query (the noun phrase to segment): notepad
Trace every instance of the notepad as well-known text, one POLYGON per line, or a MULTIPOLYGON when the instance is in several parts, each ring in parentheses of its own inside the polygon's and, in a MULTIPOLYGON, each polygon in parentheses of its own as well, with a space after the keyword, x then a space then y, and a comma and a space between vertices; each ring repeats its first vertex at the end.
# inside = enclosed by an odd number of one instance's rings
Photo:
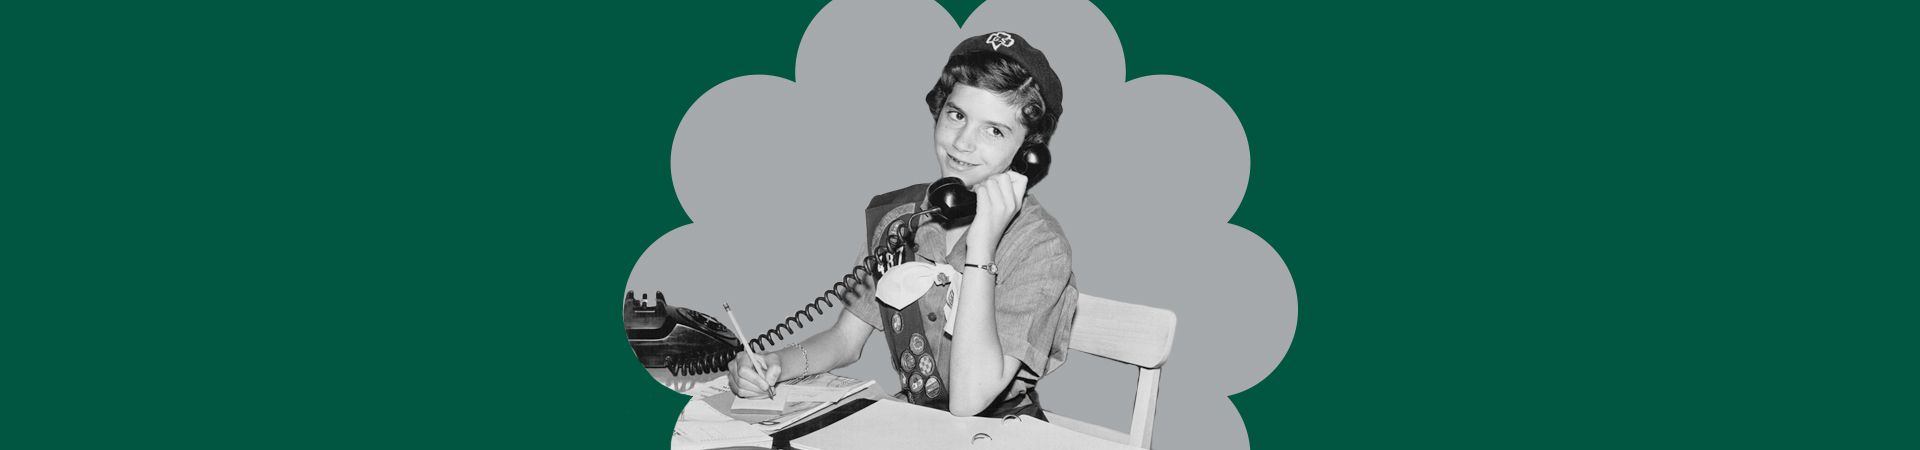
POLYGON ((776 388, 776 398, 784 401, 783 410, 767 413, 743 413, 733 408, 737 399, 730 391, 707 397, 704 401, 736 420, 752 424, 764 431, 771 432, 783 429, 835 404, 843 399, 856 394, 875 384, 872 380, 860 380, 829 374, 816 374, 792 380, 776 388), (811 400, 805 401, 788 400, 780 398, 781 388, 790 388, 784 391, 793 395, 788 398, 805 398, 811 400), (795 390, 791 387, 804 388, 795 390))
POLYGON ((769 398, 753 399, 735 397, 731 402, 730 411, 739 414, 779 414, 783 413, 788 402, 777 395, 769 398))

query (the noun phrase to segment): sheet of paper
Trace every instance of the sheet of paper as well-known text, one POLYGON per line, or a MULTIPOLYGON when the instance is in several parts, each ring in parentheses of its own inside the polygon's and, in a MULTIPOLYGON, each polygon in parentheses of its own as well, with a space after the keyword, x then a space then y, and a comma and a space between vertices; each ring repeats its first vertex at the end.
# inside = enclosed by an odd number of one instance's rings
POLYGON ((712 395, 724 392, 729 392, 731 387, 728 377, 724 376, 698 384, 684 394, 691 396, 693 400, 700 400, 712 395))
POLYGON ((704 401, 696 400, 691 400, 688 404, 679 418, 680 421, 734 421, 734 419, 718 411, 704 401))
POLYGON ((693 450, 743 446, 767 447, 771 445, 773 438, 751 425, 736 421, 723 421, 719 422, 681 422, 676 425, 670 449, 679 450, 693 450))
POLYGON ((799 402, 835 402, 845 397, 853 391, 850 387, 811 386, 781 385, 776 387, 776 398, 790 403, 799 402))
POLYGON ((736 421, 722 421, 720 422, 689 422, 677 424, 674 432, 695 442, 707 442, 725 440, 748 439, 768 436, 751 425, 736 421))

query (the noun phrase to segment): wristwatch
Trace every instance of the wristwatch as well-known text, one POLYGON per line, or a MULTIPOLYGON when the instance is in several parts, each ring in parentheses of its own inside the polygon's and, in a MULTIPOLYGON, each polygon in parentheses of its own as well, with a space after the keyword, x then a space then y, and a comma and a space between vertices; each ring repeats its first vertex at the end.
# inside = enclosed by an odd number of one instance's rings
POLYGON ((964 267, 975 267, 980 268, 987 271, 991 274, 997 277, 997 265, 993 263, 989 262, 984 264, 964 264, 964 267))

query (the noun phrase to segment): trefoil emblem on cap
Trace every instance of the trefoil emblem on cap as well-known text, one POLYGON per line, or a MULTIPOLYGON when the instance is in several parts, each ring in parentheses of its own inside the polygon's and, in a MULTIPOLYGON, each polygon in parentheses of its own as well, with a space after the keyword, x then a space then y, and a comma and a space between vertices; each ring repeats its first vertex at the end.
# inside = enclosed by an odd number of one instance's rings
POLYGON ((994 50, 996 51, 1001 47, 1012 47, 1015 43, 1014 39, 1008 33, 1002 32, 996 32, 989 35, 986 42, 992 45, 994 50))

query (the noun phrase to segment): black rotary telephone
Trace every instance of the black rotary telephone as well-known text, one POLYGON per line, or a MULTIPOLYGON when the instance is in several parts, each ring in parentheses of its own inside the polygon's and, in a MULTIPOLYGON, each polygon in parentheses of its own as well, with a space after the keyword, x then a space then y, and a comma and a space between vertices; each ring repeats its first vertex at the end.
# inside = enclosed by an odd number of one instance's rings
POLYGON ((669 307, 662 293, 656 292, 650 303, 645 293, 636 299, 633 291, 627 291, 623 313, 630 344, 645 368, 667 368, 672 375, 692 375, 723 371, 741 346, 736 336, 712 316, 684 307, 669 307))
MULTIPOLYGON (((713 317, 685 307, 668 307, 661 292, 655 292, 650 305, 646 293, 636 299, 632 290, 625 297, 624 316, 631 347, 646 368, 667 368, 672 375, 694 375, 724 371, 737 353, 745 348, 734 333, 713 317)), ((964 219, 976 213, 977 196, 957 177, 946 177, 933 182, 927 190, 930 209, 900 216, 888 225, 885 240, 829 290, 776 326, 747 343, 756 353, 765 351, 789 334, 827 312, 834 304, 830 297, 846 301, 857 286, 871 288, 889 268, 911 259, 914 250, 911 238, 907 237, 908 223, 920 216, 933 216, 944 221, 964 219)), ((1047 175, 1051 160, 1050 152, 1044 144, 1025 144, 1016 155, 1009 169, 1027 176, 1029 190, 1047 175)))

